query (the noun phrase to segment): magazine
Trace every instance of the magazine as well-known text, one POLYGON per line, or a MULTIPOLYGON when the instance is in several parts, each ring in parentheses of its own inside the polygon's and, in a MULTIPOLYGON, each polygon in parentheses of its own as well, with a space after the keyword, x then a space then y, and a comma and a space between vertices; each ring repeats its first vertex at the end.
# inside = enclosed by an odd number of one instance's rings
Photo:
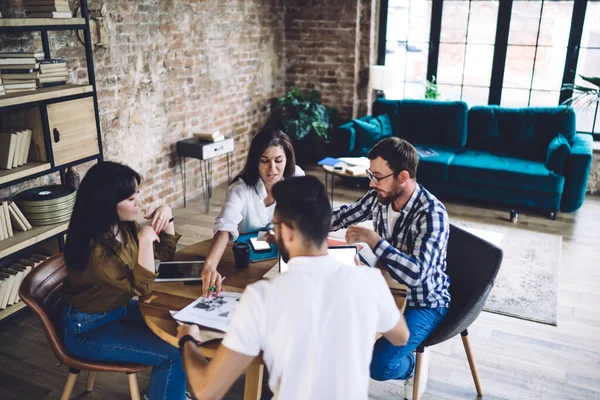
POLYGON ((428 157, 437 156, 438 154, 436 151, 430 148, 426 147, 416 147, 417 153, 422 157, 428 157))
POLYGON ((190 324, 196 324, 204 327, 211 328, 224 332, 226 332, 233 313, 241 297, 241 293, 229 292, 222 292, 217 296, 208 298, 204 297, 199 298, 172 316, 178 321, 190 324))

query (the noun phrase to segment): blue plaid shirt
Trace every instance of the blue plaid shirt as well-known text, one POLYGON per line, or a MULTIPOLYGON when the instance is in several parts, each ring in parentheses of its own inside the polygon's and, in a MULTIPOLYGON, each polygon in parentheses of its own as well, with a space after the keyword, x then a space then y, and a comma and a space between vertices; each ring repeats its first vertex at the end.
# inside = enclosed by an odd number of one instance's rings
POLYGON ((342 229, 359 222, 372 219, 374 224, 374 229, 382 238, 372 250, 394 280, 408 286, 407 301, 408 306, 433 308, 440 307, 448 307, 450 303, 449 278, 446 272, 446 253, 449 234, 449 222, 447 212, 443 204, 434 196, 419 184, 413 194, 402 210, 393 228, 388 225, 388 207, 377 202, 377 191, 371 190, 352 205, 345 205, 333 211, 332 230, 342 229))

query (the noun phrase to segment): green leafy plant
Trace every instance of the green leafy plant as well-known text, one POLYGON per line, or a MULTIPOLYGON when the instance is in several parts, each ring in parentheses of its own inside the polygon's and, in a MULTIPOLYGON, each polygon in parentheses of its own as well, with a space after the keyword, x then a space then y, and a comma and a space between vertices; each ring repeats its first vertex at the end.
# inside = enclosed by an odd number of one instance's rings
POLYGON ((577 110, 586 111, 600 102, 600 77, 588 77, 578 74, 583 80, 595 86, 596 87, 589 87, 572 84, 565 84, 562 88, 563 91, 573 91, 573 96, 562 103, 577 110))
POLYGON ((332 122, 337 119, 338 113, 335 108, 326 107, 321 104, 321 96, 317 90, 311 90, 307 95, 297 88, 294 89, 277 101, 275 107, 267 125, 281 129, 294 140, 299 141, 303 140, 309 136, 309 133, 314 132, 317 138, 327 143, 329 142, 329 133, 332 126, 332 122))
POLYGON ((438 86, 436 82, 436 78, 437 77, 433 76, 431 81, 427 80, 426 83, 425 99, 438 100, 441 96, 439 92, 438 86))

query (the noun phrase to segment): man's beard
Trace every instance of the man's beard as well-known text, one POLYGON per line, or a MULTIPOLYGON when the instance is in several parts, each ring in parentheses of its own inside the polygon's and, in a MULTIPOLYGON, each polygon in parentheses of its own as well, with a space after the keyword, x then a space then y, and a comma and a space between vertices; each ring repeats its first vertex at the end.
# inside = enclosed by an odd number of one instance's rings
POLYGON ((381 192, 377 192, 377 199, 379 203, 385 206, 387 206, 392 203, 403 194, 404 190, 400 187, 399 186, 396 190, 391 193, 384 196, 381 192))
POLYGON ((276 241, 276 245, 278 249, 280 255, 285 263, 288 263, 289 259, 289 254, 288 250, 285 246, 281 237, 277 235, 276 235, 275 239, 276 241))

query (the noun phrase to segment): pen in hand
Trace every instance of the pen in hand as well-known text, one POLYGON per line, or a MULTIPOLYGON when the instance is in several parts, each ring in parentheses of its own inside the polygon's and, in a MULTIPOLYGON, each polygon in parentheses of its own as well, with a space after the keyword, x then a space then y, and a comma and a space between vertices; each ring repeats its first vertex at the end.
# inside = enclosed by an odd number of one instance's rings
MULTIPOLYGON (((216 285, 214 285, 209 288, 209 297, 210 295, 210 294, 216 290, 216 285)), ((226 278, 227 277, 222 277, 221 282, 223 282, 226 278)))

